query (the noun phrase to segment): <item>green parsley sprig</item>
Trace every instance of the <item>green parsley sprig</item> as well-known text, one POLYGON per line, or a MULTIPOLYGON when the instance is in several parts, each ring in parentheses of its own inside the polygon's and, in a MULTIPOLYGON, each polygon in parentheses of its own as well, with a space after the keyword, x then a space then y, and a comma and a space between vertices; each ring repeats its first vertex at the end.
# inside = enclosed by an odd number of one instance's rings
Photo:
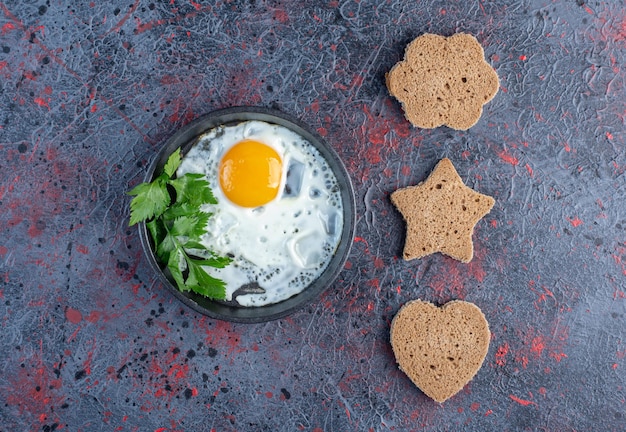
POLYGON ((218 256, 203 245, 200 240, 206 232, 206 225, 211 215, 199 209, 204 204, 216 204, 217 201, 213 195, 208 183, 202 174, 187 173, 180 177, 174 178, 175 173, 182 161, 179 148, 168 159, 161 174, 151 182, 141 183, 128 192, 133 198, 130 204, 131 215, 129 225, 145 221, 152 238, 158 259, 168 268, 180 291, 192 291, 213 299, 224 299, 226 295, 224 282, 209 275, 203 267, 223 268, 231 262, 231 258, 218 256))

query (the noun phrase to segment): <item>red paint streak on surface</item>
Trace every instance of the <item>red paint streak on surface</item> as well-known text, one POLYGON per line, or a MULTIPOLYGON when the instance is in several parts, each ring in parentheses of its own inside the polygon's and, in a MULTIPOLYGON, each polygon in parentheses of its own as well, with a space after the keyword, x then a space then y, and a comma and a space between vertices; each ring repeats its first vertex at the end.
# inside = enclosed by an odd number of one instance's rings
POLYGON ((76 337, 78 333, 81 328, 82 327, 78 326, 71 335, 67 338, 66 342, 69 343, 76 338, 76 337))
MULTIPOLYGON (((398 138, 404 138, 408 136, 410 132, 407 123, 403 118, 398 120, 389 120, 373 114, 368 106, 363 106, 363 111, 367 119, 360 128, 356 130, 358 140, 365 144, 363 157, 371 164, 376 164, 385 160, 387 152, 395 150, 399 146, 398 138)), ((364 173, 364 178, 368 178, 368 173, 364 173)))
POLYGON ((573 227, 578 227, 583 224, 583 221, 576 216, 573 218, 571 218, 567 217, 567 219, 573 227))
POLYGON ((245 350, 241 345, 240 336, 233 328, 231 323, 224 321, 210 321, 214 324, 211 326, 207 325, 207 321, 204 317, 198 321, 199 326, 205 327, 205 342, 216 349, 227 349, 227 355, 242 352, 245 350))
POLYGON ((525 167, 530 176, 533 177, 534 175, 534 173, 532 167, 527 163, 526 162, 525 167))
MULTIPOLYGON (((616 247, 615 252, 611 254, 612 257, 616 265, 621 267, 623 275, 626 275, 626 261, 622 257, 626 256, 626 247, 620 245, 616 247)), ((613 297, 614 301, 618 298, 624 298, 626 297, 624 293, 620 288, 620 286, 616 286, 613 297)))
POLYGON ((537 357, 541 356, 545 348, 545 343, 542 336, 538 336, 534 338, 533 339, 531 345, 531 350, 537 357))
MULTIPOLYGON (((483 264, 486 254, 486 250, 478 245, 474 245, 474 257, 470 263, 465 265, 465 270, 467 274, 478 282, 483 283, 486 273, 483 264)), ((461 266, 461 263, 456 264, 461 266)))
POLYGON ((372 287, 375 288, 377 293, 380 293, 381 289, 380 280, 379 278, 375 278, 368 281, 367 280, 367 285, 372 287))
POLYGON ((181 81, 178 77, 170 75, 165 75, 160 79, 160 83, 163 85, 177 85, 181 83, 181 81))
POLYGON ((6 67, 8 63, 5 61, 0 61, 0 70, 1 70, 5 67, 6 67))
POLYGON ((518 165, 519 161, 517 157, 512 156, 506 149, 497 154, 501 160, 514 166, 518 165))
POLYGON ((2 35, 4 35, 13 30, 16 28, 14 24, 9 22, 10 23, 6 23, 2 26, 1 31, 2 35))
POLYGON ((111 33, 115 32, 119 32, 121 28, 132 15, 134 13, 138 6, 140 2, 139 0, 135 0, 135 1, 128 10, 127 12, 120 20, 117 24, 103 35, 100 38, 102 39, 111 33))
POLYGON ((188 373, 189 367, 187 364, 181 365, 176 364, 171 366, 170 370, 167 375, 169 376, 167 377, 173 377, 177 380, 179 380, 187 377, 188 373))
POLYGON ((554 352, 550 352, 549 356, 554 359, 557 363, 559 362, 563 359, 569 357, 564 353, 560 352, 556 352, 552 351, 554 352))
POLYGON ((512 394, 508 396, 514 401, 523 406, 527 406, 532 405, 538 406, 537 405, 535 402, 527 400, 522 399, 512 394))
POLYGON ((89 253, 89 250, 87 246, 82 245, 78 245, 76 248, 77 252, 82 253, 80 254, 85 254, 85 255, 89 253))
POLYGON ((82 315, 80 311, 77 310, 70 307, 67 307, 65 313, 66 319, 70 322, 74 324, 76 324, 80 323, 82 319, 82 315))
POLYGON ((554 295, 549 289, 542 285, 541 287, 544 291, 543 293, 539 293, 538 291, 533 288, 534 284, 534 281, 530 281, 529 285, 531 290, 532 291, 537 294, 538 294, 538 298, 534 303, 535 308, 540 311, 540 303, 545 302, 547 302, 547 299, 550 298, 554 301, 554 305, 558 304, 554 295))
POLYGON ((504 366, 506 363, 506 358, 505 358, 509 351, 509 343, 505 343, 499 347, 495 355, 496 359, 496 364, 499 366, 504 366))
POLYGON ((384 268, 385 266, 384 261, 379 257, 374 257, 374 267, 379 270, 384 268))
POLYGON ((464 275, 458 270, 460 269, 454 263, 447 272, 437 274, 431 279, 430 286, 434 291, 435 295, 444 302, 454 299, 464 299, 466 294, 465 292, 464 275))
POLYGON ((367 130, 365 138, 371 145, 366 144, 365 146, 366 150, 365 157, 369 163, 374 164, 381 163, 383 156, 381 155, 385 142, 385 138, 390 129, 388 125, 376 125, 368 122, 372 127, 367 130))
MULTIPOLYGON (((140 34, 153 29, 154 27, 159 26, 165 24, 169 24, 171 20, 164 19, 160 19, 144 23, 142 23, 138 18, 134 18, 137 24, 137 26, 135 30, 135 34, 140 34)), ((196 13, 193 14, 196 15, 196 13)))
POLYGON ((362 237, 355 236, 354 241, 356 243, 360 242, 365 244, 367 248, 369 247, 367 241, 367 240, 362 237))
POLYGON ((283 10, 276 10, 273 15, 274 18, 279 22, 283 24, 285 24, 289 21, 289 17, 287 13, 283 10))
POLYGON ((457 299, 464 299, 467 293, 467 287, 471 285, 474 281, 483 282, 486 274, 483 264, 486 253, 486 249, 476 246, 473 260, 467 264, 449 258, 448 270, 434 275, 431 280, 430 286, 441 300, 446 301, 457 299))
POLYGON ((38 223, 41 219, 40 218, 42 211, 41 209, 31 208, 30 211, 31 218, 31 223, 27 231, 30 238, 36 238, 43 234, 43 230, 38 223))
POLYGON ((493 412, 490 408, 489 410, 486 411, 484 415, 486 417, 494 413, 493 412))
MULTIPOLYGON (((65 425, 59 421, 58 415, 51 408, 60 406, 64 400, 64 396, 57 394, 62 385, 62 380, 57 378, 43 361, 41 352, 35 352, 24 368, 18 368, 17 373, 4 375, 6 387, 0 387, 0 391, 5 397, 3 404, 17 407, 21 419, 25 424, 30 422, 33 430, 42 430, 41 424, 48 422, 52 423, 59 422, 59 430, 63 429, 65 425), (36 426, 38 421, 40 425, 36 426)), ((40 341, 40 351, 43 351, 43 341, 40 341)))
POLYGON ((4 256, 3 257, 7 254, 8 250, 5 246, 0 246, 0 256, 4 256))
POLYGON ((91 323, 96 323, 100 318, 102 314, 101 312, 97 311, 92 311, 86 318, 85 316, 85 320, 91 323))
POLYGON ((521 61, 525 61, 527 60, 527 56, 525 55, 520 55, 519 58, 521 61))
POLYGON ((95 338, 92 342, 91 347, 87 354, 87 358, 83 363, 83 368, 85 371, 87 375, 91 375, 91 366, 94 354, 96 347, 96 342, 95 338))
POLYGON ((23 72, 24 77, 29 80, 32 81, 36 81, 36 75, 33 71, 27 70, 23 72))
POLYGON ((538 359, 542 357, 544 353, 547 353, 548 357, 554 359, 557 363, 567 357, 563 350, 569 337, 569 327, 562 325, 558 319, 548 327, 550 328, 545 328, 546 334, 539 333, 537 329, 532 328, 520 330, 519 334, 524 344, 522 348, 516 353, 516 361, 520 361, 525 368, 528 364, 530 359, 538 359))
POLYGON ((46 107, 46 108, 50 109, 49 104, 49 99, 47 100, 41 97, 38 97, 34 99, 34 102, 38 105, 42 107, 46 107))

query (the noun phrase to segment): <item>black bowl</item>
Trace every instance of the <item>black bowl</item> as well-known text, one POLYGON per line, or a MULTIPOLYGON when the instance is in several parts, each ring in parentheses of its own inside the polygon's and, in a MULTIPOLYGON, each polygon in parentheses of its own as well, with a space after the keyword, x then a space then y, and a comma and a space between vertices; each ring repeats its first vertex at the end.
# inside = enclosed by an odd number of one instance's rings
POLYGON ((229 321, 251 323, 268 321, 281 318, 301 308, 319 297, 321 293, 331 286, 343 268, 353 241, 355 226, 355 203, 353 186, 344 165, 335 151, 316 133, 300 121, 278 111, 261 107, 233 107, 212 112, 188 124, 167 140, 155 159, 150 165, 144 181, 150 182, 160 174, 170 154, 180 147, 183 155, 193 146, 200 135, 220 125, 235 124, 252 120, 256 120, 279 125, 294 131, 315 146, 328 163, 335 175, 339 184, 343 203, 343 230, 338 247, 328 266, 320 276, 301 292, 281 302, 263 306, 243 307, 230 303, 210 299, 192 292, 182 292, 177 289, 175 282, 167 272, 165 267, 159 263, 154 253, 152 240, 145 223, 139 223, 139 232, 143 249, 151 266, 157 274, 160 280, 172 294, 185 304, 198 312, 213 318, 229 321))

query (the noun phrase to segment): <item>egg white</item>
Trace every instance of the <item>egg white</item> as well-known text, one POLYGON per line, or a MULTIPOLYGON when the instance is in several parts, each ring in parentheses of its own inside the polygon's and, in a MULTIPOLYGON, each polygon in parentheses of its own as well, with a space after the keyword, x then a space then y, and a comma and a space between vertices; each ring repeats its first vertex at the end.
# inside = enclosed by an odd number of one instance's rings
POLYGON ((258 121, 249 121, 231 126, 220 126, 204 134, 184 157, 177 175, 189 172, 205 174, 218 204, 205 206, 202 210, 213 214, 207 226, 208 233, 201 239, 204 245, 218 254, 233 256, 233 262, 224 269, 205 269, 213 276, 226 282, 227 299, 231 300, 236 290, 247 284, 255 282, 266 292, 235 296, 241 306, 259 306, 282 301, 304 290, 327 266, 338 245, 343 225, 341 196, 337 181, 327 163, 315 147, 298 134, 282 126, 258 121), (245 139, 252 139, 272 147, 282 158, 282 175, 278 196, 264 206, 253 208, 239 207, 224 196, 218 181, 219 164, 223 156, 232 146, 245 139), (293 192, 296 182, 287 181, 290 166, 293 172, 302 171, 301 192, 296 196, 293 192))

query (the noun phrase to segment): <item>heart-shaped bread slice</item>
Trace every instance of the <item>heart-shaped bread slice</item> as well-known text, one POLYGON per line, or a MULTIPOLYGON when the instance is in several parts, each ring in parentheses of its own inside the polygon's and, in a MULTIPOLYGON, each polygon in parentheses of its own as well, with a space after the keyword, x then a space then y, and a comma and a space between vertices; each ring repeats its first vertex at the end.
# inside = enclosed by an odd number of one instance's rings
POLYGON ((490 336, 488 322, 480 309, 472 303, 461 301, 452 301, 440 307, 421 300, 414 300, 404 304, 391 323, 391 344, 399 368, 428 396, 438 402, 443 402, 461 390, 475 375, 482 365, 488 351, 490 336))

